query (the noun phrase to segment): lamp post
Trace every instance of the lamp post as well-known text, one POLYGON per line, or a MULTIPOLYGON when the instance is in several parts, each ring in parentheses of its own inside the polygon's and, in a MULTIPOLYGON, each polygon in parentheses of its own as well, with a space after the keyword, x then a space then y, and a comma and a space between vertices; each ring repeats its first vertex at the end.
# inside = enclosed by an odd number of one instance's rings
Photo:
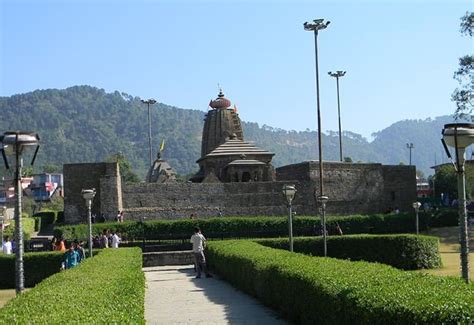
POLYGON ((153 162, 152 145, 151 126, 151 118, 150 105, 152 105, 156 103, 156 100, 152 99, 147 99, 149 100, 141 100, 142 103, 147 104, 148 110, 148 115, 149 139, 149 162, 150 166, 151 166, 153 162))
POLYGON ((1 214, 0 217, 0 228, 1 226, 0 232, 1 230, 1 235, 0 239, 1 239, 0 243, 0 247, 3 248, 4 234, 4 219, 5 221, 4 215, 5 207, 0 207, 1 214))
POLYGON ((413 202, 413 204, 412 205, 415 211, 416 215, 416 233, 418 236, 419 232, 419 210, 421 206, 421 203, 419 202, 413 202))
POLYGON ((2 143, 2 148, 0 149, 6 168, 9 169, 9 166, 7 156, 14 155, 15 157, 15 174, 14 174, 16 202, 15 207, 15 214, 14 218, 15 222, 15 235, 16 249, 15 253, 16 257, 15 262, 15 287, 17 295, 24 291, 24 276, 23 253, 24 249, 23 244, 23 233, 21 216, 22 210, 22 196, 21 175, 23 164, 22 156, 27 149, 34 146, 36 147, 31 163, 33 166, 39 147, 39 137, 36 133, 21 131, 9 131, 0 136, 0 140, 2 143))
MULTIPOLYGON (((327 28, 331 21, 324 22, 324 19, 315 19, 312 23, 306 22, 303 24, 306 31, 314 31, 315 47, 315 59, 316 81, 317 107, 318 130, 319 164, 319 197, 323 197, 327 199, 324 195, 323 174, 323 155, 322 151, 321 124, 320 104, 319 83, 319 77, 318 54, 318 43, 317 43, 319 31, 327 28)), ((325 255, 326 257, 326 236, 325 238, 326 231, 325 208, 325 204, 321 205, 322 222, 324 239, 325 255)))
POLYGON ((317 202, 318 202, 320 207, 321 207, 322 221, 322 225, 323 245, 323 249, 324 255, 326 258, 327 254, 327 239, 326 222, 326 218, 325 214, 326 204, 328 200, 328 196, 318 196, 317 198, 317 202))
POLYGON ((413 143, 407 143, 406 145, 409 150, 409 164, 411 167, 412 163, 412 150, 414 147, 413 143))
POLYGON ((86 205, 88 213, 88 226, 89 234, 88 243, 89 253, 89 257, 93 257, 93 251, 92 232, 91 211, 92 205, 92 201, 94 198, 96 193, 95 189, 83 189, 81 193, 86 203, 86 205))
POLYGON ((451 156, 447 146, 454 147, 455 151, 456 164, 455 165, 457 173, 458 193, 459 222, 460 228, 460 242, 461 250, 460 254, 461 264, 461 274, 463 279, 468 283, 470 282, 469 265, 469 247, 467 221, 465 182, 464 166, 465 158, 465 149, 474 142, 474 124, 468 123, 453 123, 449 124, 445 124, 442 132, 443 136, 442 141, 444 147, 449 158, 451 158, 451 156))
POLYGON ((341 163, 343 161, 342 142, 341 120, 340 109, 340 105, 339 86, 339 78, 344 76, 346 73, 346 71, 336 71, 335 73, 331 72, 328 72, 329 76, 334 77, 336 78, 337 88, 337 94, 338 114, 339 134, 339 143, 340 159, 341 163))
POLYGON ((286 197, 288 205, 289 213, 288 221, 289 239, 289 248, 290 252, 293 252, 293 239, 292 218, 292 202, 296 193, 296 189, 294 185, 285 185, 283 188, 283 195, 286 197))

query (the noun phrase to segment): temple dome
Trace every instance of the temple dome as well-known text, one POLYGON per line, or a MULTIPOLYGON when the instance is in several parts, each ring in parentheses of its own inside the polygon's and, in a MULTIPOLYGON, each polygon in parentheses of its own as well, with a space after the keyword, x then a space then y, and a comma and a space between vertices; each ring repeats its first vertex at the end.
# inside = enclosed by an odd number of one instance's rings
POLYGON ((225 109, 231 106, 231 102, 229 99, 225 98, 221 88, 217 98, 214 100, 210 100, 209 106, 214 109, 225 109))

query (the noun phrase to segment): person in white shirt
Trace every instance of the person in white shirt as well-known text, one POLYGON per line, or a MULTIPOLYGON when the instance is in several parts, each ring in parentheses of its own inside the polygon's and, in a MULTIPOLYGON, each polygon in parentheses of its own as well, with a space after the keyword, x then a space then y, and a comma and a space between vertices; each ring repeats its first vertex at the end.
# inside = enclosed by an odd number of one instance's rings
POLYGON ((121 243, 121 238, 114 232, 112 234, 112 246, 110 247, 114 248, 118 248, 119 246, 120 241, 121 243))
POLYGON ((197 274, 196 278, 201 278, 201 267, 205 273, 208 278, 213 276, 207 271, 206 261, 204 253, 204 250, 206 239, 201 233, 200 227, 194 227, 194 233, 191 237, 190 241, 193 245, 193 252, 197 274))
POLYGON ((4 254, 12 254, 12 244, 10 240, 9 241, 9 236, 7 236, 6 235, 5 240, 2 246, 2 250, 4 254))

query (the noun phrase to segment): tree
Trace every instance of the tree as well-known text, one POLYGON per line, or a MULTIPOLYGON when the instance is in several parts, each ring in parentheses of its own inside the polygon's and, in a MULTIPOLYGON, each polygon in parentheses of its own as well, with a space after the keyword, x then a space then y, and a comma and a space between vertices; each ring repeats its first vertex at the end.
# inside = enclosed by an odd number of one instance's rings
POLYGON ((121 177, 123 182, 127 182, 136 183, 141 181, 137 174, 133 171, 130 163, 126 158, 121 152, 118 153, 111 156, 106 159, 107 162, 118 162, 120 170, 121 177))
MULTIPOLYGON (((456 103, 457 109, 456 107, 455 117, 463 117, 472 113, 474 106, 474 55, 465 55, 459 59, 459 68, 454 74, 454 79, 458 80, 459 86, 452 94, 452 100, 456 103)), ((460 30, 462 34, 472 37, 474 33, 474 12, 467 12, 461 19, 460 30)))
MULTIPOLYGON (((453 165, 446 164, 446 165, 441 166, 436 170, 435 179, 436 194, 442 194, 440 193, 448 194, 450 199, 458 198, 457 183, 457 177, 456 172, 453 165)), ((474 197, 474 187, 473 189, 474 181, 474 166, 467 164, 465 166, 466 188, 466 195, 468 199, 474 197)))

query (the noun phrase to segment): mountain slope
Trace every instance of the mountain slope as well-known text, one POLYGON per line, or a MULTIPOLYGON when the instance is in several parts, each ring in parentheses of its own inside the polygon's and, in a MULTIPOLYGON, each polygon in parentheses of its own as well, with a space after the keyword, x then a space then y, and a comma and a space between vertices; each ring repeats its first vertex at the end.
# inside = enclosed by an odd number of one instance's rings
MULTIPOLYGON (((114 154, 121 152, 130 162, 139 175, 143 178, 148 167, 148 122, 147 107, 140 102, 140 98, 117 92, 107 94, 104 90, 88 86, 75 86, 63 90, 49 89, 0 98, 0 132, 17 129, 37 131, 40 135, 42 144, 37 161, 36 172, 42 171, 43 166, 50 165, 60 166, 65 163, 102 161, 114 154)), ((346 131, 343 138, 344 156, 349 156, 355 161, 381 162, 388 164, 408 163, 408 150, 405 143, 414 142, 413 163, 425 173, 429 172, 429 166, 434 164, 434 153, 441 157, 440 134, 443 124, 451 121, 451 117, 446 116, 434 119, 400 121, 374 135, 375 139, 370 143, 360 135, 346 131)), ((203 125, 204 111, 182 109, 158 103, 152 107, 152 139, 155 153, 161 139, 165 139, 165 148, 164 157, 179 174, 188 174, 197 170, 196 160, 200 157, 201 134, 203 125)), ((243 122, 244 135, 245 139, 255 141, 259 147, 275 152, 274 165, 278 166, 317 158, 317 133, 313 131, 289 131, 249 122, 243 122)), ((339 142, 336 131, 323 133, 323 151, 325 160, 339 160, 339 142)))

